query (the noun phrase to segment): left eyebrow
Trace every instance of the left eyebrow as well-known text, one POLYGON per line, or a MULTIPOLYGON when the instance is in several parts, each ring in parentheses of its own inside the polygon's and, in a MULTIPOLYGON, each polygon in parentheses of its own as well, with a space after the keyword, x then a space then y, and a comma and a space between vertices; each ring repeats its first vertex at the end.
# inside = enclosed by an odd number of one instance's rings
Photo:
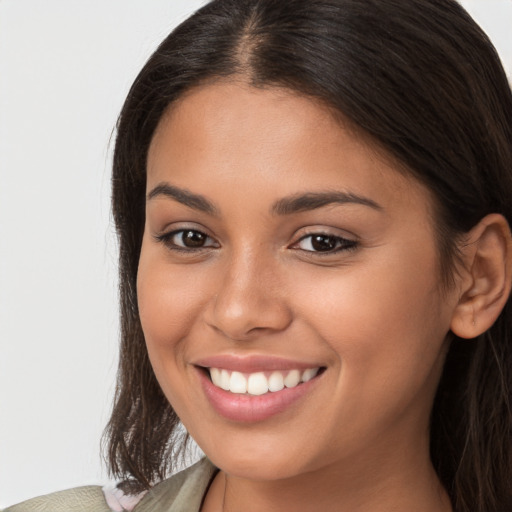
POLYGON ((295 213, 317 209, 332 204, 357 204, 369 207, 382 212, 383 207, 371 199, 349 193, 338 191, 328 191, 326 192, 321 192, 298 194, 283 198, 274 203, 271 209, 272 213, 278 215, 289 215, 295 213))

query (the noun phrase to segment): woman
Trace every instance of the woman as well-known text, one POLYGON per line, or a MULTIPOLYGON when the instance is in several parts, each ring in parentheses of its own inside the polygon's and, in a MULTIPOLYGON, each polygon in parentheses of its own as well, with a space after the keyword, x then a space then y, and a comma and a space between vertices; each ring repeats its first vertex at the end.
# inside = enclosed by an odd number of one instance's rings
MULTIPOLYGON (((120 244, 122 339, 118 394, 107 431, 108 457, 112 473, 122 480, 115 494, 106 494, 111 509, 212 511, 295 510, 494 512, 512 510, 510 300, 512 257, 509 224, 512 218, 512 95, 502 68, 489 40, 456 2, 449 0, 220 0, 211 2, 175 30, 161 45, 136 79, 120 115, 114 160, 113 203, 120 244), (170 479, 164 479, 183 446, 178 429, 180 421, 208 458, 170 479)), ((56 500, 65 500, 67 509, 84 498, 95 500, 94 510, 110 510, 99 488, 87 488, 11 508, 15 510, 55 510, 56 500)))

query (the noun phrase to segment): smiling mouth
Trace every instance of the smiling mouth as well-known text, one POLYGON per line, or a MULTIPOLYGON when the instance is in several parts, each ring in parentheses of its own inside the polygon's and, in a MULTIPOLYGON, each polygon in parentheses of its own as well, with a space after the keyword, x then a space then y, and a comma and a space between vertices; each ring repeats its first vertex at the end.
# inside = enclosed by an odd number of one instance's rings
POLYGON ((242 394, 256 396, 278 392, 286 388, 294 388, 313 379, 325 370, 325 367, 320 367, 310 368, 303 370, 296 369, 280 371, 245 373, 212 367, 204 369, 214 386, 234 394, 242 394))

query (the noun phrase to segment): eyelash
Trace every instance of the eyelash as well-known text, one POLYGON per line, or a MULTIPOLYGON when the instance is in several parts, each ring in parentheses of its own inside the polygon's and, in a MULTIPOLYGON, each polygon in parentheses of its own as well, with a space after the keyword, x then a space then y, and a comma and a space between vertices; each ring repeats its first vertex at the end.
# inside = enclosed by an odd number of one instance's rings
POLYGON ((173 242, 173 238, 180 234, 185 235, 183 234, 188 233, 205 237, 206 240, 214 240, 206 234, 199 230, 193 229, 182 229, 162 234, 155 237, 157 241, 161 242, 167 246, 170 250, 187 253, 198 252, 212 247, 215 248, 219 245, 211 245, 196 247, 188 247, 184 245, 179 245, 173 242))
MULTIPOLYGON (((358 242, 335 235, 319 232, 314 232, 303 236, 290 247, 293 249, 299 250, 309 255, 313 254, 317 256, 323 257, 335 254, 344 251, 350 251, 355 250, 358 246, 358 242), (318 239, 328 239, 335 244, 334 250, 321 251, 296 248, 300 243, 311 238, 310 245, 313 247, 315 237, 318 239)), ((183 243, 183 236, 187 233, 191 234, 195 236, 199 235, 205 238, 206 241, 213 241, 212 238, 203 232, 195 229, 181 229, 155 236, 156 240, 166 245, 170 250, 185 253, 194 253, 202 251, 205 249, 216 248, 220 247, 217 243, 195 247, 188 247, 184 245, 179 245, 173 242, 173 238, 181 234, 183 243)))
POLYGON ((309 245, 313 247, 315 237, 316 239, 330 239, 335 245, 334 249, 326 251, 299 249, 307 253, 313 254, 316 256, 327 256, 339 253, 339 252, 355 250, 358 246, 358 242, 355 240, 347 239, 340 236, 319 232, 313 232, 315 233, 310 233, 300 238, 294 245, 295 246, 308 239, 310 239, 309 245))

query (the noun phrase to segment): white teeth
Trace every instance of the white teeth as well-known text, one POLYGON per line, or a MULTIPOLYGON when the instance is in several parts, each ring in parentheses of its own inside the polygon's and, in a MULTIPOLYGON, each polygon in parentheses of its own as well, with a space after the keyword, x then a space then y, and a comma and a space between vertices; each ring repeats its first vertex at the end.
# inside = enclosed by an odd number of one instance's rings
POLYGON ((265 377, 264 373, 254 373, 249 376, 247 383, 247 392, 252 395, 262 395, 268 392, 269 388, 269 384, 266 377, 265 377))
POLYGON ((209 370, 212 382, 216 386, 226 391, 239 394, 262 395, 268 392, 278 392, 285 388, 291 388, 295 387, 302 382, 307 382, 316 376, 319 371, 318 367, 304 370, 302 372, 296 369, 287 372, 285 377, 282 371, 273 371, 268 378, 263 371, 245 375, 240 372, 235 371, 231 372, 225 369, 211 368, 209 370))
POLYGON ((288 373, 288 374, 284 379, 284 383, 287 388, 295 387, 299 384, 301 376, 299 370, 293 370, 288 373))
POLYGON ((303 372, 302 376, 302 380, 303 382, 307 382, 317 375, 319 368, 314 368, 312 369, 308 369, 303 372))
POLYGON ((210 374, 212 382, 217 386, 220 387, 221 380, 221 370, 217 368, 210 368, 210 374))
POLYGON ((220 387, 224 390, 229 391, 230 389, 230 376, 228 371, 224 369, 222 369, 220 377, 220 381, 218 385, 220 387))
POLYGON ((238 372, 232 372, 229 383, 229 390, 234 393, 242 394, 247 392, 247 381, 243 374, 238 372))
POLYGON ((281 391, 284 387, 284 378, 281 372, 276 371, 271 374, 269 378, 268 387, 269 391, 274 392, 281 391))

